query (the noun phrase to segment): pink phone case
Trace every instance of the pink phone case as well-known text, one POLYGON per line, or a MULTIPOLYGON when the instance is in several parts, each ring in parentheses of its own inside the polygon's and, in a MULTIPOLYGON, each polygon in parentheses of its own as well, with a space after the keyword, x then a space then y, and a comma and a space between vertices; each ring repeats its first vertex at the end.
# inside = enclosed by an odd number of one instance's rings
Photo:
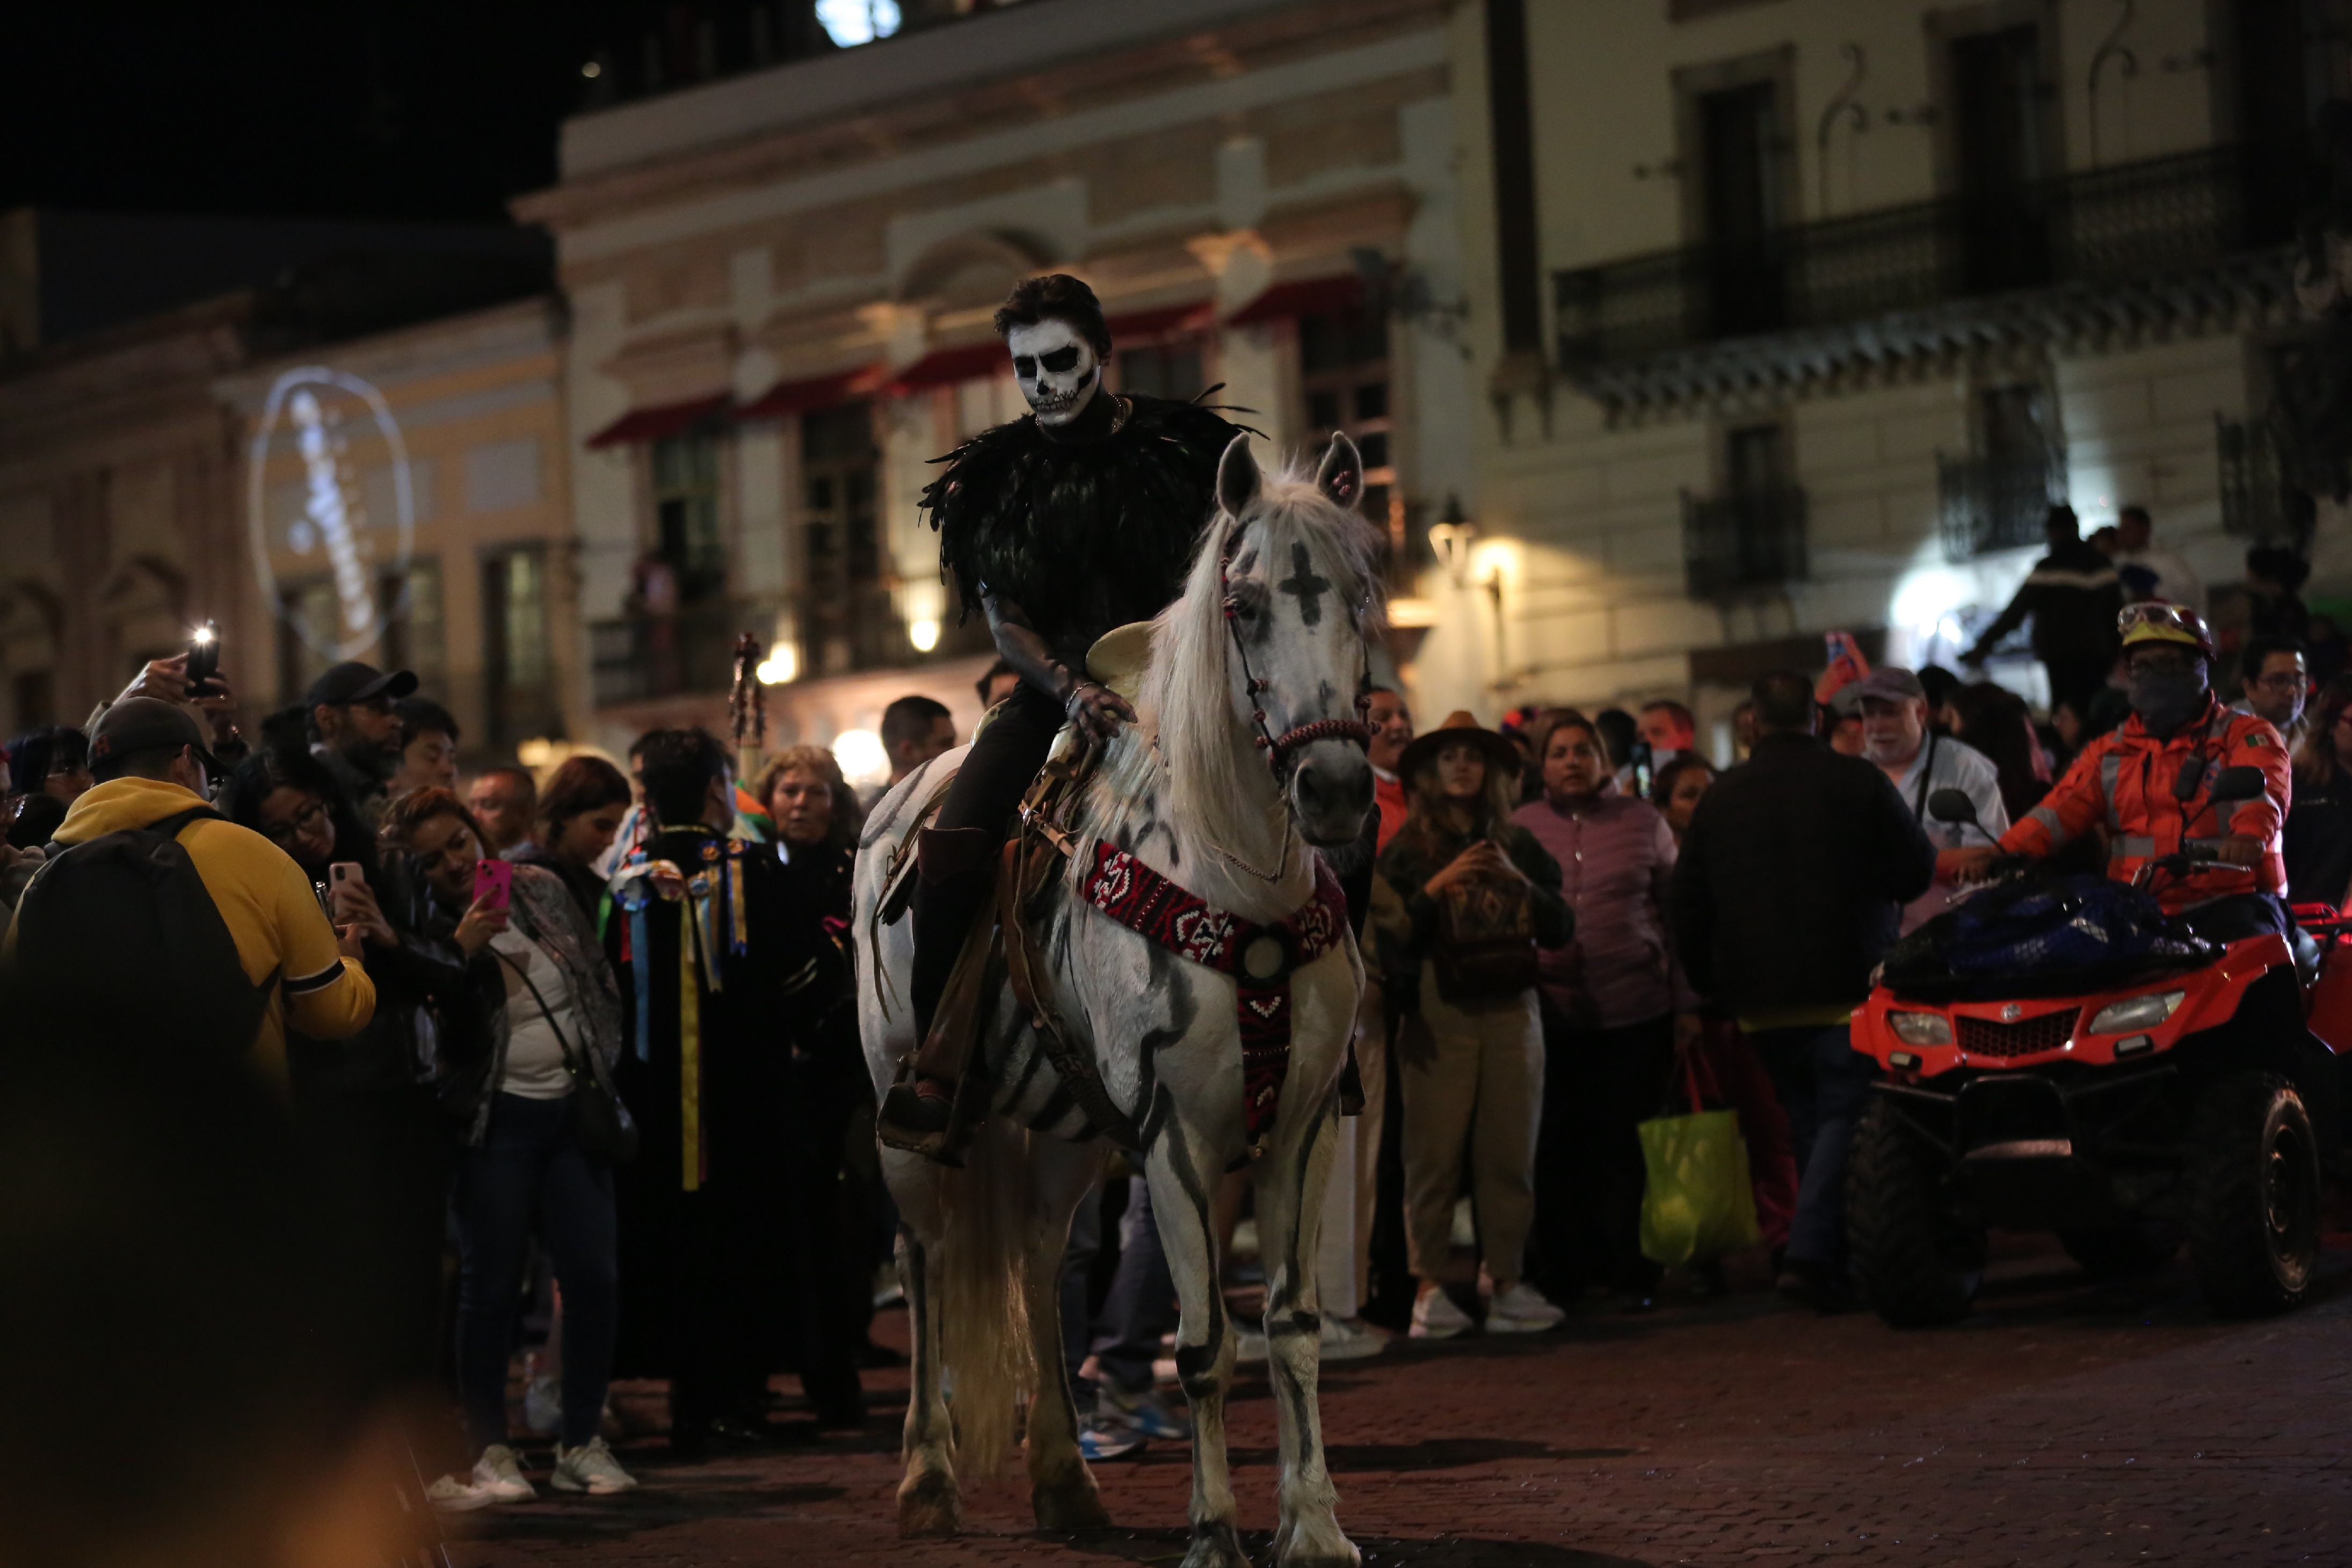
POLYGON ((509 906, 513 871, 512 863, 487 858, 478 863, 474 885, 475 900, 489 909, 503 909, 509 906))

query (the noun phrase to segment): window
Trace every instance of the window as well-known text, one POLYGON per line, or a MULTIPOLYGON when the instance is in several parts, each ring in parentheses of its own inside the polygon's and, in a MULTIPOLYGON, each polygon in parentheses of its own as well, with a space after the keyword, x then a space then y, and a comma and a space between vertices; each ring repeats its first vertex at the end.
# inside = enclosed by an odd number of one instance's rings
POLYGON ((1712 500, 1685 497, 1685 553, 1689 590, 1695 598, 1724 598, 1748 589, 1772 588, 1807 576, 1804 496, 1791 480, 1786 430, 1776 423, 1737 426, 1725 433, 1722 492, 1712 500))
POLYGON ((562 727, 553 676, 548 616, 547 557, 542 547, 530 546, 488 556, 484 563, 486 711, 491 748, 503 752, 527 737, 561 735, 562 727))
POLYGON ((14 679, 15 733, 54 723, 56 711, 54 671, 47 668, 18 672, 14 679))
POLYGON ((1777 83, 1763 79, 1698 95, 1696 107, 1698 123, 1700 202, 1711 331, 1718 336, 1771 330, 1784 324, 1784 291, 1780 266, 1771 237, 1780 217, 1774 151, 1779 102, 1777 83))
POLYGON ((1206 387, 1198 340, 1188 337, 1151 345, 1120 350, 1117 354, 1117 388, 1119 392, 1184 401, 1197 397, 1206 387))
POLYGON ((1392 575, 1420 564, 1411 549, 1391 450, 1393 426, 1387 322, 1380 314, 1349 312, 1300 316, 1297 321, 1300 384, 1308 440, 1318 447, 1335 433, 1346 433, 1358 446, 1366 469, 1363 516, 1388 533, 1392 575))
POLYGON ((803 483, 800 626, 803 669, 812 675, 835 674, 898 660, 906 646, 885 580, 877 508, 877 459, 869 405, 858 403, 804 415, 800 424, 803 483))
POLYGON ((405 573, 387 572, 379 580, 379 600, 384 631, 378 649, 383 668, 408 668, 418 676, 421 690, 435 696, 444 689, 446 668, 442 583, 437 561, 415 560, 405 573))
POLYGON ((1939 488, 1946 554, 1956 561, 1989 552, 2038 545, 2042 542, 2049 507, 2064 502, 2068 491, 2065 450, 2050 392, 2040 384, 1990 388, 1978 395, 1975 454, 1959 459, 1939 457, 1939 488))
POLYGON ((656 528, 652 552, 674 570, 681 600, 688 602, 715 596, 723 592, 726 575, 725 544, 720 527, 719 443, 716 437, 704 434, 691 434, 654 442, 651 452, 652 487, 656 528))
POLYGON ((1957 212, 1966 286, 1972 293, 2030 286, 2048 280, 2051 268, 2050 236, 2041 184, 2052 161, 2045 154, 2045 110, 2041 82, 2038 28, 2027 24, 1957 38, 1949 45, 1957 212))
POLYGON ((278 672, 281 701, 299 701, 317 678, 337 660, 317 652, 314 644, 332 648, 342 636, 341 600, 331 578, 281 585, 283 610, 278 630, 278 672))

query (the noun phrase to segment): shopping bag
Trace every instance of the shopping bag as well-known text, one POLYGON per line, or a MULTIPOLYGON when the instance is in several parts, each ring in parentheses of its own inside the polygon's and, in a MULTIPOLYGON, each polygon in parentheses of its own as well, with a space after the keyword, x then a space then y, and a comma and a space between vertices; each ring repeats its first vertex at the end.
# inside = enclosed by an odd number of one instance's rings
POLYGON ((1640 1225, 1640 1250, 1650 1259, 1668 1268, 1711 1260, 1757 1245, 1760 1239, 1747 1152, 1734 1110, 1704 1110, 1696 1064, 1686 1064, 1683 1076, 1688 1091, 1689 1113, 1664 1115, 1637 1125, 1645 1163, 1646 1183, 1640 1225))

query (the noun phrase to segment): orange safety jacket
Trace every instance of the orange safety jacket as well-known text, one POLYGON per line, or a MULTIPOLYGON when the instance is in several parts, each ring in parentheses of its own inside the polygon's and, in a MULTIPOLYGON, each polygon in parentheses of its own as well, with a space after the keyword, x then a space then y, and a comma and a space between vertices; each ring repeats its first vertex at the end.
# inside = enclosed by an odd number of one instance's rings
POLYGON ((2255 837, 2263 847, 2257 868, 2212 867, 2183 879, 2165 879, 2156 891, 2164 909, 2173 912, 2200 900, 2250 888, 2279 895, 2286 886, 2280 836, 2291 800, 2291 769, 2284 743, 2270 723, 2257 716, 2231 710, 2209 695, 2207 711, 2163 742, 2148 734, 2136 714, 2122 727, 2092 742, 2037 807, 2017 821, 2000 841, 2004 851, 2045 857, 2099 825, 2110 833, 2108 875, 2126 882, 2151 859, 2234 834, 2255 837), (2235 805, 2222 824, 2210 799, 2210 785, 2221 769, 2240 765, 2257 766, 2265 776, 2265 794, 2235 805), (2182 767, 2193 755, 2205 758, 2203 775, 2185 803, 2175 795, 2182 767))

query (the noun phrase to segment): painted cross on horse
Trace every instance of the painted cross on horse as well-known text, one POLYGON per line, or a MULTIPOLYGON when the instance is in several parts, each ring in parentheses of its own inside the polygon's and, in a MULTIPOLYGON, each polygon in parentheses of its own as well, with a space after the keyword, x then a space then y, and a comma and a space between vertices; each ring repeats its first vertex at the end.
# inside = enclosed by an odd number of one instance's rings
MULTIPOLYGON (((1252 1170, 1266 1281, 1265 1318, 1282 1451, 1276 1562, 1289 1568, 1355 1563, 1324 1459, 1317 1403, 1319 1326, 1314 1262, 1338 1123, 1337 1090, 1363 972, 1309 847, 1356 841, 1372 801, 1358 710, 1380 607, 1372 532, 1350 509, 1362 489, 1360 457, 1344 437, 1335 437, 1315 478, 1262 475, 1243 437, 1226 450, 1218 476, 1219 508, 1178 599, 1157 620, 1134 727, 1112 742, 1076 804, 1071 864, 1025 912, 1046 966, 1050 1005, 1136 1138, 1182 1312, 1175 1356, 1195 1428, 1189 1568, 1243 1568, 1223 1416, 1237 1338, 1220 1295, 1211 1195, 1221 1174, 1249 1156, 1241 1007, 1252 997, 1270 1021, 1277 987, 1286 998, 1287 1069, 1261 1070, 1265 1037, 1253 1040, 1253 1079, 1274 1111, 1252 1170), (1223 916, 1248 939, 1228 962, 1197 962, 1115 910, 1141 881, 1125 876, 1090 890, 1081 883, 1115 862, 1172 888, 1153 908, 1206 906, 1184 929, 1223 916)), ((1026 1463, 1039 1527, 1065 1531, 1109 1523, 1077 1447, 1077 1421, 1064 1368, 1056 1287, 1073 1209, 1101 1176, 1108 1144, 1057 1072, 1010 987, 993 980, 979 1037, 992 1107, 957 1171, 885 1147, 881 1158, 903 1217, 899 1258, 913 1320, 914 1355, 898 1511, 902 1533, 940 1533, 958 1527, 961 1480, 990 1471, 1013 1436, 1016 1396, 1030 1390, 1026 1463), (942 1378, 953 1374, 952 1423, 942 1378)), ((856 873, 862 1034, 878 1098, 914 1042, 908 1007, 908 922, 878 923, 890 867, 961 753, 952 752, 906 780, 877 806, 856 873)))

